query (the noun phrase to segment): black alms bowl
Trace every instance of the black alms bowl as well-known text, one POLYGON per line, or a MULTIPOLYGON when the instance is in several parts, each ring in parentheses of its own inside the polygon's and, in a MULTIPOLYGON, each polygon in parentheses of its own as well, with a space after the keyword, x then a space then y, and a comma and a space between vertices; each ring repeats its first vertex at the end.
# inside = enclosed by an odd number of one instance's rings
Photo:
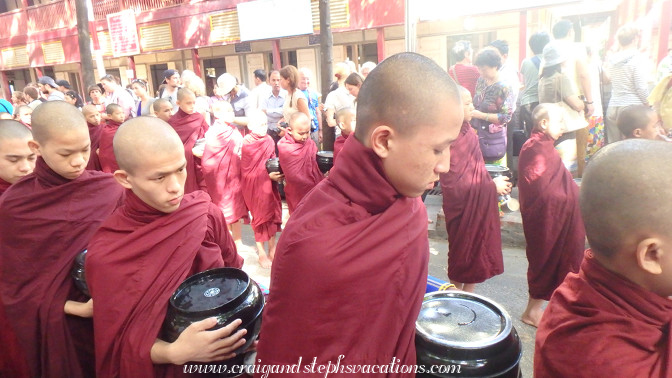
POLYGON ((333 166, 333 151, 319 151, 316 155, 317 164, 321 172, 324 173, 328 172, 333 166))
POLYGON ((71 276, 73 277, 75 286, 83 293, 88 297, 90 297, 90 293, 86 282, 85 273, 85 267, 84 267, 87 250, 83 250, 82 252, 78 253, 74 261, 71 271, 71 276))
POLYGON ((246 344, 234 352, 238 354, 246 350, 258 336, 261 325, 261 315, 264 305, 264 297, 258 285, 242 270, 234 268, 216 268, 193 275, 184 281, 177 289, 171 297, 167 313, 162 328, 162 339, 168 342, 172 342, 176 340, 181 332, 193 323, 215 316, 219 322, 212 329, 222 328, 236 319, 241 319, 242 323, 236 331, 246 329, 248 333, 244 336, 246 344))
POLYGON ((504 176, 508 177, 510 180, 514 177, 511 171, 508 167, 492 164, 485 164, 487 170, 490 175, 493 179, 497 177, 504 176))
POLYGON ((416 342, 417 364, 422 365, 427 369, 434 366, 434 374, 419 374, 418 377, 518 377, 520 373, 519 362, 522 355, 522 344, 509 316, 501 306, 483 296, 457 291, 437 291, 425 295, 416 324, 416 342))
POLYGON ((268 173, 270 173, 277 172, 282 174, 283 172, 279 162, 279 160, 276 156, 276 158, 272 158, 267 160, 266 163, 266 169, 268 173))

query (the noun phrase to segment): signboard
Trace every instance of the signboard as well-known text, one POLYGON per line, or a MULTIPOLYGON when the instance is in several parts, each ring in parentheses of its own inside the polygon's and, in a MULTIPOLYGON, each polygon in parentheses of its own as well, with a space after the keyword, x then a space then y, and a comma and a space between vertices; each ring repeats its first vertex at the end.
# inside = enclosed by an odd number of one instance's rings
POLYGON ((140 44, 137 31, 135 15, 132 10, 127 10, 121 12, 107 15, 107 20, 109 33, 112 46, 112 53, 114 57, 128 56, 140 54, 140 44))
POLYGON ((237 10, 241 41, 281 38, 282 37, 309 34, 313 33, 311 6, 310 0, 257 0, 237 4, 237 10))

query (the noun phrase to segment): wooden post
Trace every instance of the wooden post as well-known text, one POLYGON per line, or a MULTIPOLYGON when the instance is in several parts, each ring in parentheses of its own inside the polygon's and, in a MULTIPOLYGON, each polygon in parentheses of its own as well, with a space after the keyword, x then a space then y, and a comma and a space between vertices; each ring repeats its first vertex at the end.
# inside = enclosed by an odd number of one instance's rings
MULTIPOLYGON (((326 99, 333 76, 333 36, 331 30, 331 22, 330 15, 329 0, 319 0, 320 24, 320 50, 321 72, 321 89, 323 99, 326 99)), ((324 150, 333 150, 333 146, 335 139, 335 129, 327 125, 325 120, 323 123, 323 146, 324 150)))

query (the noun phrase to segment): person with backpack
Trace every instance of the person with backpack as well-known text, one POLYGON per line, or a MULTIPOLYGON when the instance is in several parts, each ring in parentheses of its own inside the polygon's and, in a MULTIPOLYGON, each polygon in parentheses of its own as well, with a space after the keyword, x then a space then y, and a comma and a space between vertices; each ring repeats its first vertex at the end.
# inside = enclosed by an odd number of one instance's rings
POLYGON ((529 40, 529 45, 535 56, 524 59, 521 65, 520 71, 523 79, 524 87, 520 94, 520 122, 524 129, 526 137, 530 136, 532 129, 534 125, 532 121, 532 113, 534 109, 539 103, 538 87, 539 77, 539 72, 543 50, 546 45, 550 42, 550 34, 544 31, 533 33, 529 40))

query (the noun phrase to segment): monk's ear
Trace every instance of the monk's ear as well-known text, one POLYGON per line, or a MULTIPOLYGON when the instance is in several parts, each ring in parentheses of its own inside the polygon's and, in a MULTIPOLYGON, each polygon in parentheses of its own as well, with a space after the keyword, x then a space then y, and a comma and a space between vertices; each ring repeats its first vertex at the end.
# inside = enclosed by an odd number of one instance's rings
POLYGON ((371 134, 370 139, 369 138, 371 144, 370 146, 377 155, 381 158, 386 158, 388 155, 391 142, 395 134, 393 129, 388 126, 384 125, 380 125, 375 128, 371 134))
POLYGON ((124 170, 119 169, 121 170, 116 170, 114 173, 114 177, 119 184, 123 187, 127 189, 132 189, 132 184, 129 182, 128 177, 128 173, 124 170))
POLYGON ((34 153, 39 156, 41 155, 40 148, 41 148, 40 143, 34 140, 29 140, 28 142, 28 146, 31 150, 34 153))
POLYGON ((657 275, 662 273, 662 261, 664 252, 662 248, 662 243, 660 239, 656 238, 649 238, 641 240, 637 245, 636 250, 636 257, 639 267, 651 274, 657 275))
POLYGON ((642 134, 642 129, 638 128, 637 128, 633 130, 632 135, 637 138, 641 138, 642 134))

